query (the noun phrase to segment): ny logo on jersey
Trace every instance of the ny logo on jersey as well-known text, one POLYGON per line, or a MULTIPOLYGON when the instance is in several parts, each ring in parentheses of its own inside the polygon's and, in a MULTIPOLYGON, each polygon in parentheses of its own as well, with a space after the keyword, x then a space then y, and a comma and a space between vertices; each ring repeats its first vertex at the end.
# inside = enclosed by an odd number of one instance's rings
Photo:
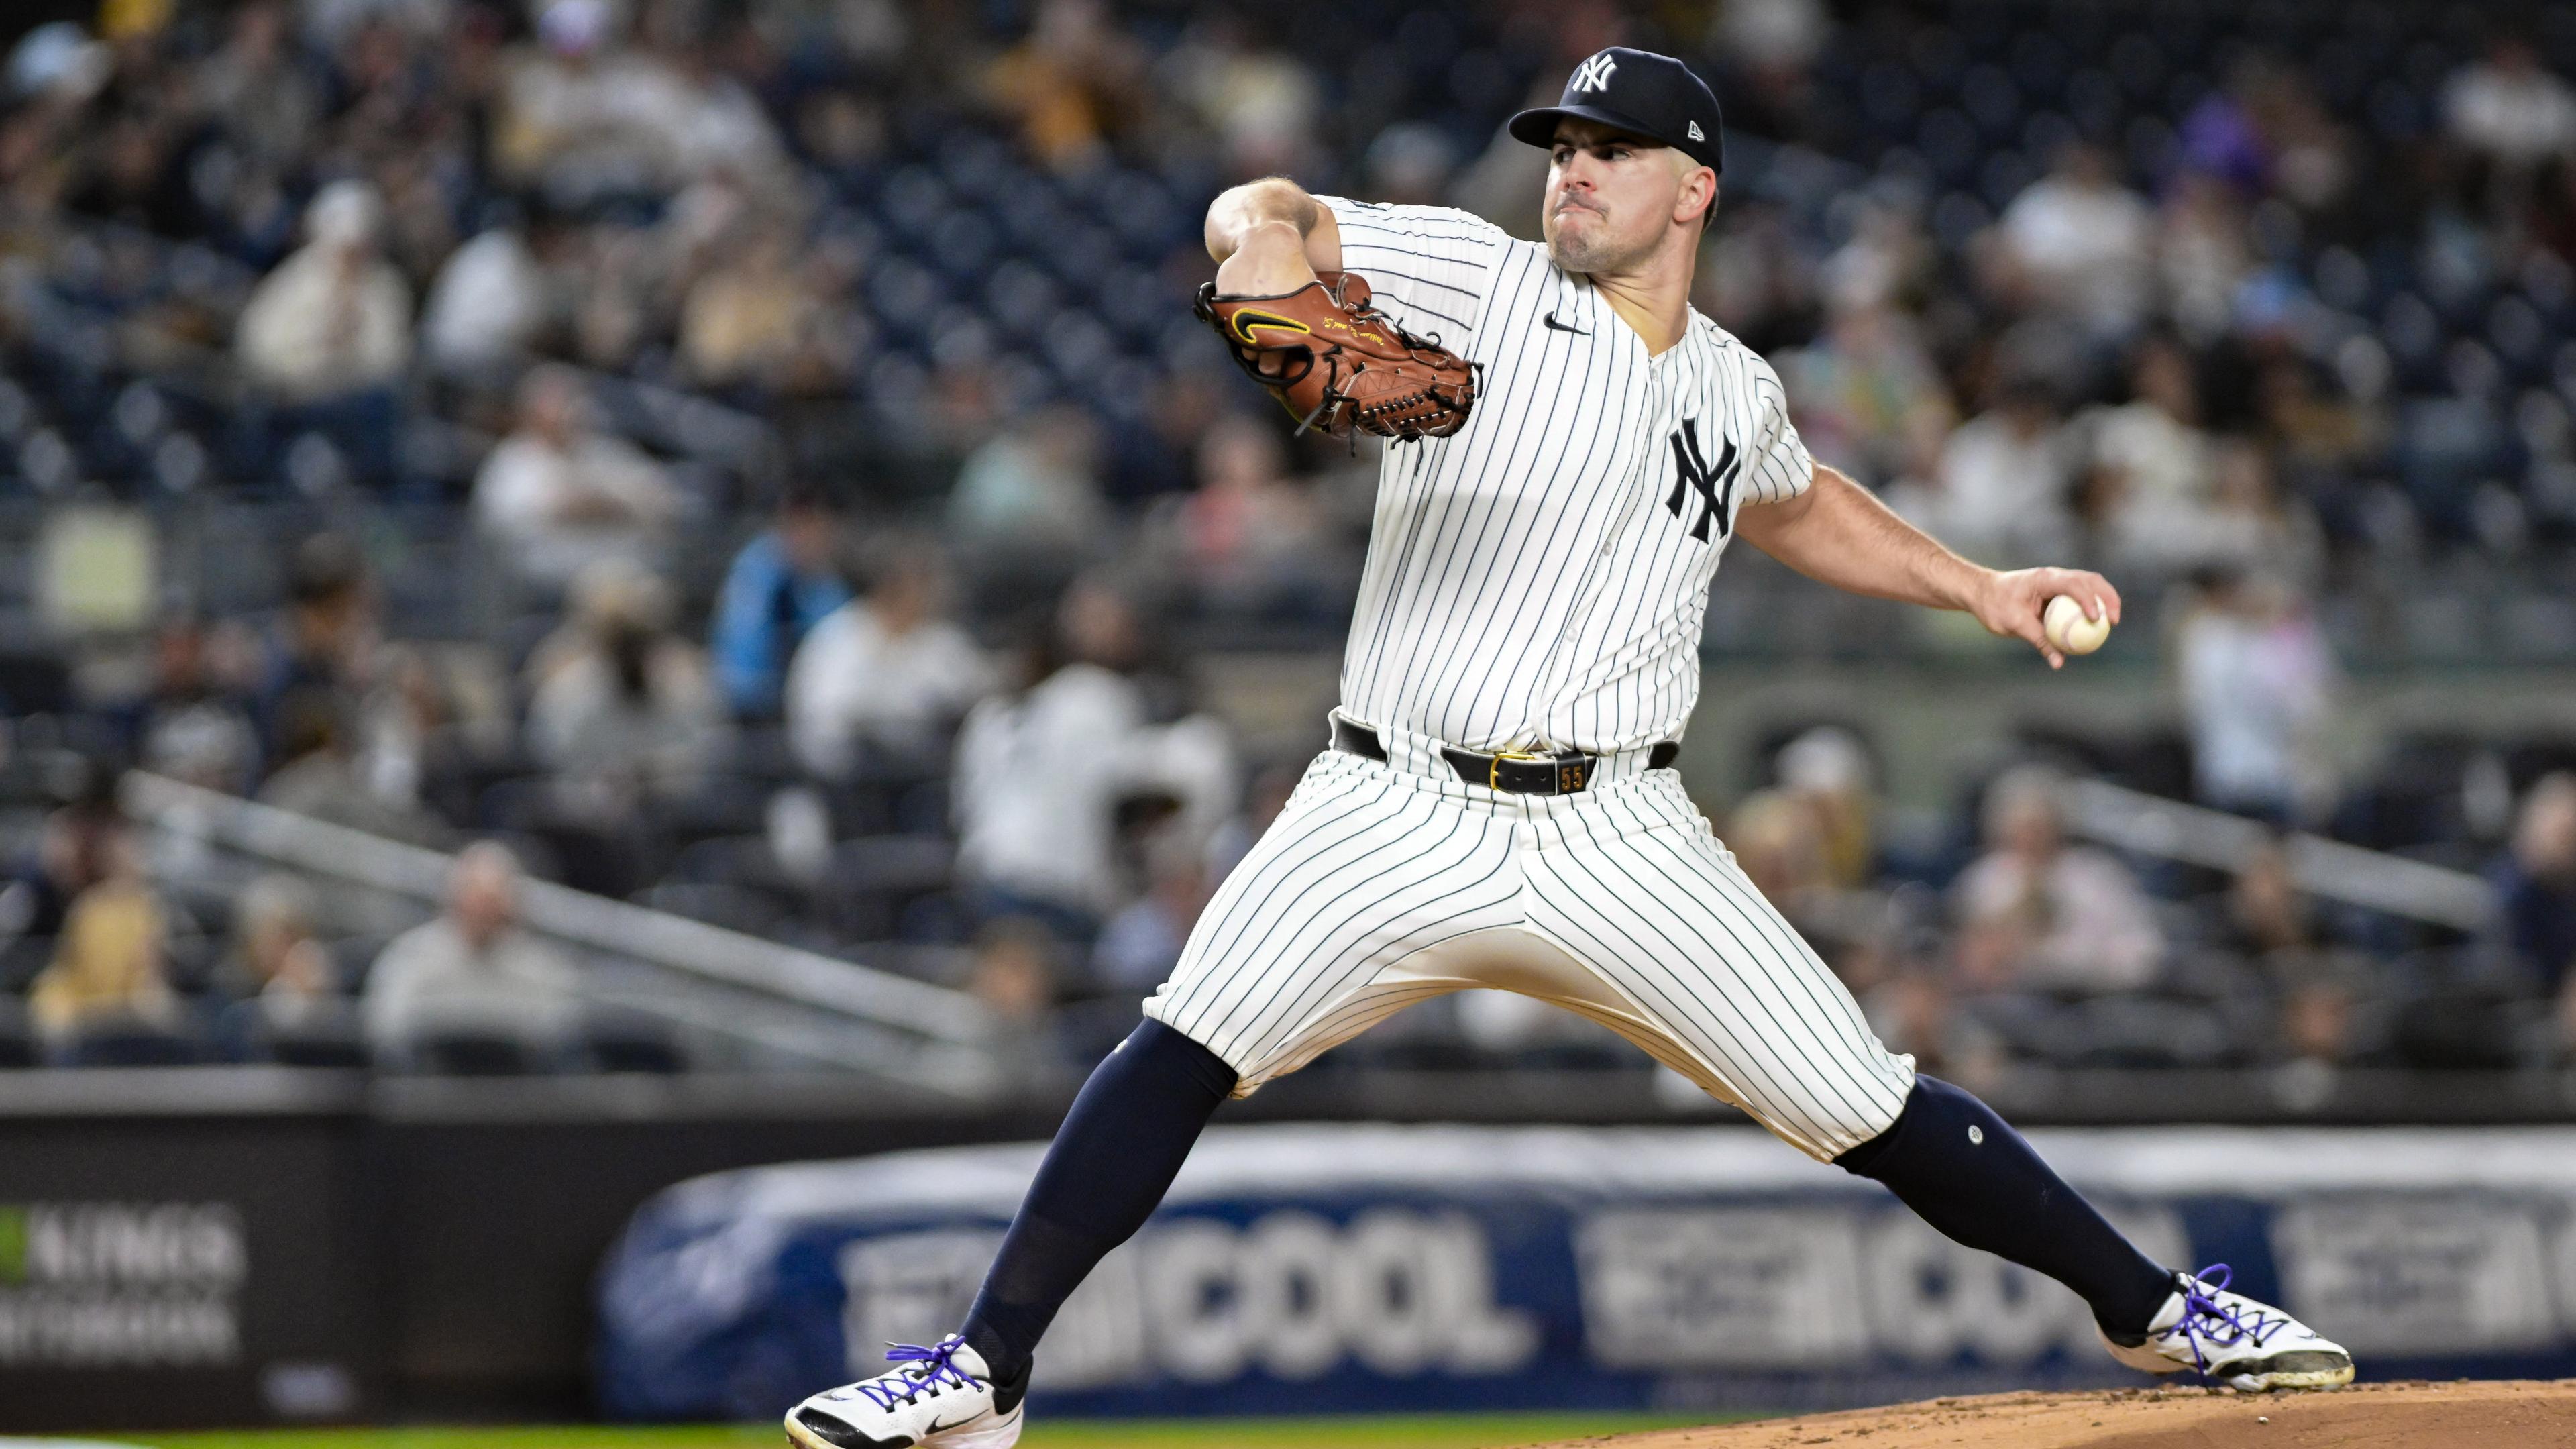
POLYGON ((1739 451, 1731 438, 1722 439, 1725 447, 1714 471, 1707 466, 1696 434, 1695 419, 1685 419, 1669 438, 1676 463, 1676 483, 1665 507, 1679 520, 1688 497, 1695 489, 1703 508, 1690 533, 1694 539, 1705 542, 1710 538, 1713 521, 1719 539, 1727 537, 1731 525, 1729 515, 1733 487, 1740 469, 1739 451))
POLYGON ((1616 59, 1606 51, 1588 59, 1580 65, 1571 80, 1569 89, 1577 91, 1600 91, 1605 89, 1616 68, 1616 59))

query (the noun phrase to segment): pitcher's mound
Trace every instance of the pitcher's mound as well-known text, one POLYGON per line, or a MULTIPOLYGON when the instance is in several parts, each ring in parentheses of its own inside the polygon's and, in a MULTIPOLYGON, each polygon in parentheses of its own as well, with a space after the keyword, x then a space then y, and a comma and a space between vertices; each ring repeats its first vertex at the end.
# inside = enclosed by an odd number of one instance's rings
POLYGON ((2245 1395, 2196 1387, 1968 1397, 1798 1418, 1577 1441, 1549 1449, 1615 1445, 1617 1449, 1942 1449, 1972 1445, 1984 1449, 2212 1449, 2240 1445, 2271 1449, 2450 1449, 2460 1446, 2529 1449, 2576 1445, 2576 1380, 2364 1384, 2333 1392, 2245 1395))

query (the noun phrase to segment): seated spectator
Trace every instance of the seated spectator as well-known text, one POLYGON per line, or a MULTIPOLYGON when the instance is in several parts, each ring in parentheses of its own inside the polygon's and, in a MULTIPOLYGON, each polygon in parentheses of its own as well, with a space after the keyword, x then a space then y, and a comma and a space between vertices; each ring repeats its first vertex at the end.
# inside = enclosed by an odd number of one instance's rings
POLYGON ((1824 842, 1815 813, 1787 791, 1758 790, 1741 799, 1727 818, 1724 838, 1740 869, 1765 899, 1794 920, 1802 916, 1813 897, 1830 888, 1831 883, 1824 842))
POLYGON ((2132 567, 2167 567, 2178 557, 2196 557, 2207 541, 2206 520, 2212 492, 2213 447, 2200 425, 2201 411, 2189 354, 2169 338, 2150 338, 2138 349, 2132 366, 2131 401, 2098 411, 2082 421, 2089 438, 2095 495, 2092 510, 2114 554, 2132 567))
POLYGON ((1959 947, 1961 983, 1971 990, 2033 989, 2096 992, 2131 990, 2147 985, 2157 973, 2165 945, 2147 900, 2126 867, 2105 851, 2065 843, 2061 778, 2046 769, 2026 767, 2002 776, 1989 790, 1983 815, 1988 849, 1953 885, 1954 908, 1961 928, 1959 947))
POLYGON ((2047 386, 2036 377, 2018 376, 2005 381, 1995 406, 1958 427, 1948 438, 1940 457, 1936 493, 1913 500, 1912 511, 1919 521, 1967 555, 1991 563, 2009 563, 2061 556, 2072 540, 2068 508, 2072 479, 2056 406, 2047 386))
POLYGON ((412 296, 399 271, 379 254, 384 204, 372 185, 346 180, 323 188, 306 212, 307 243, 262 280, 245 305, 236 328, 236 347, 250 380, 289 402, 315 401, 396 384, 410 361, 412 296))
POLYGON ((995 1032, 996 1058, 1021 1086, 1051 1086, 1070 1067, 1055 1019, 1058 996, 1058 963, 1063 947, 1044 927, 1026 920, 1002 919, 986 927, 976 938, 964 988, 990 1012, 995 1032))
POLYGON ((168 1029, 180 1024, 179 1004, 165 976, 166 917, 160 901, 145 880, 138 848, 129 830, 120 821, 106 832, 100 846, 103 875, 70 903, 51 964, 35 979, 29 994, 30 1017, 42 1035, 58 1040, 100 1024, 127 1022, 168 1029))
POLYGON ((782 222, 748 223, 737 244, 690 289, 679 315, 678 353, 691 378, 712 389, 743 388, 803 394, 828 390, 842 366, 840 332, 848 328, 829 292, 812 285, 797 253, 798 241, 782 222))
POLYGON ((1150 110, 1151 100, 1143 85, 1145 67, 1135 42, 1117 26, 1101 0, 1045 0, 1026 38, 993 61, 983 83, 995 106, 1014 119, 1030 152, 1056 170, 1077 171, 1100 159, 1105 140, 1137 125, 1150 110))
POLYGON ((2074 320, 2099 339, 2112 340, 2133 333, 2154 298, 2154 215, 2143 199, 2120 184, 2111 156, 2096 147, 2075 142, 2061 149, 2049 175, 2027 187, 2004 211, 1997 228, 2015 288, 2039 309, 2074 320))
POLYGON ((1020 914, 1040 918, 1068 939, 1088 939, 1118 902, 1119 882, 1114 845, 1114 805, 1136 772, 1134 754, 1146 719, 1143 692, 1125 672, 1137 660, 1137 628, 1132 607, 1098 584, 1085 582, 1068 593, 1055 628, 1032 628, 1002 693, 985 700, 969 715, 959 737, 953 789, 960 834, 958 865, 979 898, 979 913, 988 919, 1020 914))
POLYGON ((367 1034, 381 1061, 403 1061, 413 1044, 427 1037, 451 1032, 513 1041, 539 1059, 563 1048, 578 1023, 578 983, 572 968, 556 951, 521 928, 517 919, 520 867, 506 848, 489 840, 471 845, 455 857, 444 914, 393 939, 370 970, 361 1003, 367 1034))
POLYGON ((2175 635, 2176 673, 2192 747, 2196 795, 2203 803, 2287 824, 2331 791, 2318 737, 2332 703, 2333 660, 2313 620, 2275 583, 2238 568, 2204 572, 2199 603, 2175 635))
POLYGON ((2306 957, 2284 964, 2276 973, 2279 983, 2274 1054, 2291 1063, 2331 1067, 2349 1064, 2362 1048, 2358 1017, 2363 978, 2350 962, 2335 955, 2306 957))
POLYGON ((2287 852, 2277 840, 2268 842, 2240 866, 2227 896, 2225 941, 2230 947, 2256 959, 2309 952, 2318 945, 2311 904, 2297 885, 2287 852))
POLYGON ((34 858, 12 871, 6 887, 0 887, 0 937, 16 940, 51 941, 61 934, 73 902, 106 875, 111 844, 126 825, 109 798, 84 799, 51 811, 39 833, 34 858))
POLYGON ((536 44, 511 56, 495 90, 490 138, 494 168, 512 182, 535 186, 557 204, 578 205, 621 194, 662 193, 679 183, 676 133, 685 125, 683 85, 660 58, 645 50, 617 46, 618 12, 607 0, 555 0, 537 13, 536 44))
POLYGON ((1781 789, 1804 806, 1815 819, 1826 882, 1845 890, 1866 884, 1875 864, 1876 850, 1873 766, 1865 745, 1851 731, 1835 725, 1820 725, 1802 732, 1781 749, 1776 762, 1781 789))
POLYGON ((258 802, 307 818, 406 843, 435 847, 448 843, 449 827, 411 799, 387 794, 359 767, 348 704, 329 693, 310 692, 292 697, 285 706, 280 742, 280 763, 257 793, 258 802))
POLYGON ((2177 177, 2162 207, 2158 265, 2167 311, 2176 330, 2194 348, 2206 348, 2221 342, 2235 322, 2240 289, 2255 270, 2244 214, 2235 191, 2219 176, 2197 171, 2177 177))
POLYGON ((261 741, 236 691, 251 667, 245 642, 235 630, 181 617, 162 625, 155 642, 153 690, 140 708, 136 729, 136 755, 144 769, 226 793, 242 793, 256 775, 261 741))
POLYGON ((703 652, 671 630, 669 589, 662 581, 628 564, 606 561, 585 571, 575 590, 575 615, 568 632, 531 664, 535 680, 527 716, 528 751, 546 768, 577 787, 628 803, 685 793, 701 782, 731 737, 730 723, 703 652))
POLYGON ((547 264, 562 262, 571 239, 559 223, 524 225, 508 213, 448 255, 425 299, 420 329, 424 358, 443 373, 469 380, 492 377, 526 356, 556 320, 559 304, 547 264))
POLYGON ((216 969, 214 985, 220 993, 237 1001, 272 999, 290 1011, 296 1004, 337 998, 341 992, 337 969, 319 937, 320 899, 311 885, 296 876, 269 873, 253 879, 234 901, 233 944, 216 969))
POLYGON ((1024 600, 1033 581, 1048 586, 1066 581, 1099 540, 1109 520, 1097 476, 1098 433, 1088 418, 1064 408, 1036 412, 978 447, 962 465, 948 506, 947 533, 963 558, 977 563, 978 580, 1024 600))
POLYGON ((734 557, 715 607, 710 652, 727 700, 738 719, 775 719, 782 713, 782 694, 794 653, 815 627, 850 600, 850 591, 838 565, 841 541, 839 515, 827 493, 813 487, 790 487, 782 497, 770 527, 752 539, 734 557))
POLYGON ((1284 49, 1255 43, 1240 19, 1221 10, 1203 11, 1180 42, 1157 66, 1162 91, 1190 108, 1198 125, 1217 141, 1225 174, 1235 180, 1296 171, 1313 164, 1324 93, 1307 61, 1284 49))
POLYGON ((2499 928, 2505 945, 2537 984, 2549 992, 2565 991, 2576 1002, 2576 775, 2560 772, 2544 776, 2531 787, 2523 803, 2508 852, 2491 873, 2498 899, 2499 928))
POLYGON ((1205 858, 1188 831, 1167 826, 1151 835, 1143 849, 1144 891, 1108 918, 1092 951, 1092 973, 1100 988, 1141 998, 1169 977, 1212 891, 1205 858))
POLYGON ((283 760, 285 715, 290 700, 317 695, 349 710, 365 689, 370 662, 379 638, 376 600, 363 557, 354 542, 342 534, 324 533, 310 536, 297 545, 288 567, 288 605, 271 627, 253 698, 253 716, 260 731, 266 769, 283 760))
POLYGON ((2521 36, 2505 35, 2495 42, 2485 60, 2463 68, 2450 79, 2444 92, 2444 121, 2452 136, 2473 153, 2505 170, 2525 174, 2576 149, 2576 87, 2546 70, 2536 49, 2521 36))
POLYGON ((191 99, 205 118, 221 128, 227 138, 264 167, 286 169, 302 162, 322 113, 323 100, 315 81, 301 62, 294 34, 294 8, 280 0, 254 0, 231 11, 229 37, 196 71, 191 99))
POLYGON ((1920 409, 1947 409, 1942 382, 1909 316, 1885 305, 1838 305, 1824 338, 1785 357, 1781 371, 1795 410, 1796 425, 1814 453, 1867 485, 1879 485, 1897 474, 1903 465, 1905 420, 1920 409))
POLYGON ((810 772, 825 779, 847 779, 870 747, 913 760, 933 756, 953 727, 996 683, 991 665, 969 635, 945 614, 945 580, 934 551, 915 543, 880 545, 866 569, 865 592, 821 621, 797 650, 784 684, 787 726, 798 761, 810 772))
POLYGON ((1335 569, 1322 513, 1311 487, 1291 475, 1278 428, 1239 414, 1228 414, 1209 427, 1198 448, 1199 488, 1176 502, 1170 525, 1183 572, 1207 607, 1221 613, 1267 618, 1316 618, 1327 612, 1335 569))
POLYGON ((586 566, 603 559, 649 560, 667 543, 682 507, 681 493, 657 463, 631 444, 596 426, 582 378, 567 368, 547 367, 532 371, 519 390, 520 427, 488 454, 474 484, 473 507, 481 529, 504 549, 520 574, 531 582, 559 589, 586 566))

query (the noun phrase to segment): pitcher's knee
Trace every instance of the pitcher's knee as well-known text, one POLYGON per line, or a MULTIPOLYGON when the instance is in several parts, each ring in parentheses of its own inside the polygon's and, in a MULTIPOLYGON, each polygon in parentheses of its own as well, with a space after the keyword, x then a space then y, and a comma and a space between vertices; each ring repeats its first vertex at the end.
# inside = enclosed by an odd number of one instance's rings
POLYGON ((1888 1055, 1868 1074, 1840 1084, 1811 1112, 1804 1114, 1793 1132, 1777 1122, 1766 1121, 1773 1131, 1819 1161, 1832 1162, 1890 1133, 1904 1115, 1916 1089, 1917 1079, 1910 1056, 1888 1055))

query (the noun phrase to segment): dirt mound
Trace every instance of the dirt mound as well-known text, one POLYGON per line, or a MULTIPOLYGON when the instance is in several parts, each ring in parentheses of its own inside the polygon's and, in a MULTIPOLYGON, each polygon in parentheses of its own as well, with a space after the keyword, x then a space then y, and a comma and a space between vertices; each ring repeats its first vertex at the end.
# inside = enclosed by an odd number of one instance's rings
POLYGON ((2537 1449, 2576 1445, 2576 1380, 2366 1384, 2327 1393, 2244 1395, 2195 1387, 1958 1398, 1784 1420, 1574 1441, 1547 1449, 1612 1446, 1618 1449, 1943 1449, 1970 1444, 1985 1449, 2210 1449, 2241 1445, 2272 1449, 2455 1449, 2537 1449))

